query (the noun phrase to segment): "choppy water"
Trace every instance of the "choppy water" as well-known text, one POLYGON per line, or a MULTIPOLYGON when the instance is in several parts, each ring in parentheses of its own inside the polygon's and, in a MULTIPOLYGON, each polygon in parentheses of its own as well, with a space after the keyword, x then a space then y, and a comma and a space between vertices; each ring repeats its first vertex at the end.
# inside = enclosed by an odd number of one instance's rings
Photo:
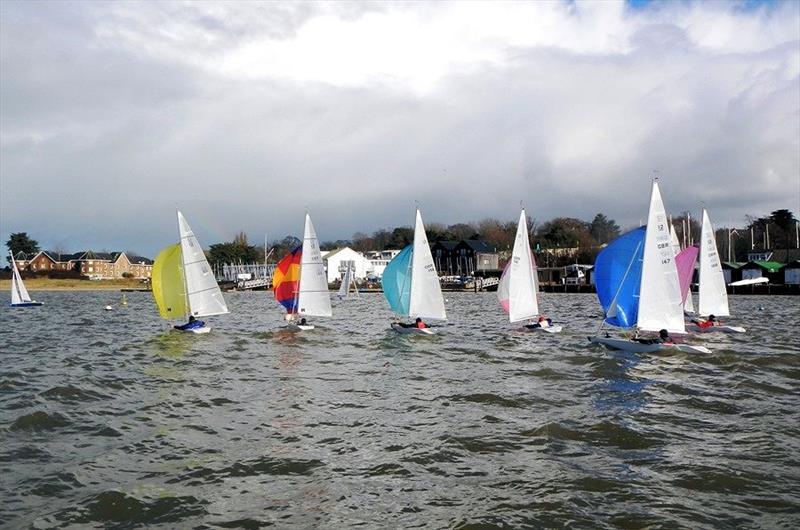
POLYGON ((205 337, 175 333, 158 319, 149 292, 128 295, 129 305, 105 313, 103 305, 118 302, 118 293, 38 293, 44 308, 0 311, 0 524, 9 528, 160 526, 166 528, 348 528, 482 528, 505 527, 638 528, 799 527, 800 523, 800 349, 797 341, 800 299, 783 297, 732 297, 732 310, 747 319, 730 319, 751 329, 747 336, 707 335, 713 355, 631 355, 587 345, 586 335, 596 331, 600 314, 594 295, 545 295, 545 308, 567 328, 561 336, 514 333, 499 312, 493 294, 447 294, 449 321, 436 338, 398 336, 386 329, 390 316, 380 294, 334 303, 335 316, 310 333, 294 334, 282 331, 279 307, 263 293, 226 293, 232 314, 208 319, 214 329, 205 337))

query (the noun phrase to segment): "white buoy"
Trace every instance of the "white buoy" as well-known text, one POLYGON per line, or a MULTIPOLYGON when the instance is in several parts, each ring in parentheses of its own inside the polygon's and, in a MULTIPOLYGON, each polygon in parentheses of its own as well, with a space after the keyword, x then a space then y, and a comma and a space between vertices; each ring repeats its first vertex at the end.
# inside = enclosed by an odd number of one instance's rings
POLYGON ((114 308, 110 305, 108 305, 104 307, 104 310, 109 311, 110 311, 114 308))

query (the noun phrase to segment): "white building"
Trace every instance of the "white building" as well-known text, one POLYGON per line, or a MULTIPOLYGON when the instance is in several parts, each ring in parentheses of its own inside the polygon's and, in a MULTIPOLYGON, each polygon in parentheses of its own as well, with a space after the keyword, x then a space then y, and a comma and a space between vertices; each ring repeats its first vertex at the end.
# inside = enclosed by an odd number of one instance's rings
POLYGON ((384 270, 388 264, 396 255, 400 253, 400 250, 385 250, 383 251, 371 251, 367 252, 367 258, 369 259, 370 265, 368 270, 368 274, 378 278, 382 278, 384 270))
POLYGON ((322 258, 326 265, 328 282, 331 283, 341 280, 344 272, 349 264, 353 266, 355 279, 364 279, 370 271, 370 261, 362 254, 348 247, 344 248, 335 250, 328 253, 322 258))

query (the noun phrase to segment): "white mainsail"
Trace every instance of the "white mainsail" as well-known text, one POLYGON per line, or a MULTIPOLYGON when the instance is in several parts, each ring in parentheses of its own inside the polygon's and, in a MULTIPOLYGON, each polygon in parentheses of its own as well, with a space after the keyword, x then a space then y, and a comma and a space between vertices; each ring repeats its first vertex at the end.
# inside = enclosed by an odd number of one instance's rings
POLYGON ((729 309, 728 300, 724 277, 718 252, 714 230, 706 210, 704 208, 701 237, 700 256, 699 299, 699 315, 707 316, 712 314, 716 316, 729 316, 729 309))
POLYGON ((229 312, 212 270, 198 241, 183 215, 179 210, 177 214, 180 238, 184 280, 185 279, 188 304, 191 315, 198 317, 224 314, 229 312))
MULTIPOLYGON (((681 246, 675 230, 674 225, 670 224, 671 241, 674 255, 676 256, 682 251, 681 246)), ((694 313, 694 308, 692 295, 691 288, 689 288, 686 297, 684 304, 684 310, 691 313, 694 313)))
POLYGON ((446 316, 442 294, 438 276, 432 256, 419 209, 417 209, 416 216, 411 269, 412 273, 409 309, 409 316, 445 320, 446 316))
POLYGON ((355 281, 353 267, 352 263, 348 262, 341 283, 338 293, 339 298, 344 298, 349 297, 349 293, 351 284, 353 285, 355 296, 358 297, 358 289, 355 281))
POLYGON ((350 264, 348 263, 344 274, 342 278, 340 287, 338 293, 339 298, 343 298, 347 296, 349 291, 349 287, 351 279, 351 273, 350 264))
POLYGON ((640 330, 655 331, 666 329, 672 333, 685 333, 685 326, 678 274, 674 258, 667 218, 658 184, 655 180, 652 186, 643 258, 637 326, 640 330))
POLYGON ((331 307, 327 281, 317 236, 310 216, 307 212, 305 219, 304 235, 302 249, 297 307, 299 315, 318 316, 332 316, 331 307))
POLYGON ((11 301, 12 305, 31 302, 32 300, 22 280, 12 252, 11 259, 13 272, 12 276, 11 293, 11 301))
POLYGON ((526 213, 522 208, 518 224, 511 260, 508 266, 508 272, 500 281, 508 281, 508 303, 509 321, 513 323, 535 318, 539 313, 537 297, 537 275, 530 247, 526 213))

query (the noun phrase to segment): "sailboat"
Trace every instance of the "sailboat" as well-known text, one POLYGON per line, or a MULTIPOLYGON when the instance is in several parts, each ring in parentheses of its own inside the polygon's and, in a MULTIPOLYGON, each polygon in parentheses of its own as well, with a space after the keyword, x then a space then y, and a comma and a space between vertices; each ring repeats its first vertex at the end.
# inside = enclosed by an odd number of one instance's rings
MULTIPOLYGON (((537 297, 538 291, 538 275, 535 261, 530 248, 526 212, 522 209, 520 215, 511 259, 508 263, 501 277, 497 292, 501 307, 508 313, 510 322, 514 323, 534 319, 539 316, 539 310, 537 297)), ((549 324, 549 320, 541 319, 538 323, 526 325, 523 329, 527 331, 544 331, 550 333, 560 333, 563 326, 554 326, 549 324)))
MULTIPOLYGON (((177 210, 177 216, 180 241, 161 250, 155 260, 152 271, 152 291, 161 316, 168 320, 189 317, 190 322, 198 322, 195 318, 224 314, 229 312, 221 292, 200 244, 182 213, 177 210)), ((182 330, 198 334, 209 332, 211 328, 204 324, 182 330)))
POLYGON ((277 264, 273 277, 273 289, 276 300, 287 310, 286 317, 290 328, 298 330, 313 330, 314 326, 306 323, 306 316, 316 316, 331 317, 332 313, 326 273, 325 272, 317 236, 310 215, 306 212, 303 242, 286 256, 277 264))
MULTIPOLYGON (((640 331, 660 333, 663 329, 669 334, 686 334, 683 307, 677 268, 675 264, 667 218, 657 180, 652 185, 647 226, 630 231, 613 241, 599 253, 595 262, 595 281, 598 298, 605 314, 604 322, 620 328, 635 328, 640 331)), ((696 353, 711 353, 707 348, 693 345, 612 337, 607 335, 589 337, 590 342, 605 345, 611 348, 633 352, 646 353, 670 349, 696 353)))
POLYGON ((355 281, 355 277, 353 269, 353 264, 348 262, 341 283, 338 293, 339 299, 349 298, 350 288, 351 284, 356 297, 360 295, 355 281))
MULTIPOLYGON (((382 284, 384 295, 391 308, 396 314, 406 317, 446 320, 444 302, 438 276, 432 256, 419 209, 417 208, 413 244, 405 247, 385 268, 382 279, 382 284)), ((400 333, 409 334, 435 334, 431 328, 408 327, 396 322, 391 325, 392 329, 400 333)))
POLYGON ((11 301, 10 305, 13 307, 27 307, 42 306, 44 302, 39 302, 32 300, 23 282, 14 258, 13 253, 11 253, 12 272, 11 293, 11 301))
POLYGON ((681 250, 680 244, 673 226, 670 227, 671 237, 671 242, 675 258, 675 262, 678 272, 680 288, 684 311, 688 313, 694 313, 693 301, 690 288, 692 279, 694 272, 694 268, 699 249, 693 245, 681 250))
MULTIPOLYGON (((723 317, 730 316, 726 286, 716 243, 714 229, 706 210, 704 208, 701 237, 700 260, 699 291, 698 314, 704 317, 712 315, 716 317, 723 317)), ((686 325, 688 330, 696 332, 715 332, 742 333, 746 332, 745 328, 733 326, 717 325, 702 327, 694 323, 686 325)))

